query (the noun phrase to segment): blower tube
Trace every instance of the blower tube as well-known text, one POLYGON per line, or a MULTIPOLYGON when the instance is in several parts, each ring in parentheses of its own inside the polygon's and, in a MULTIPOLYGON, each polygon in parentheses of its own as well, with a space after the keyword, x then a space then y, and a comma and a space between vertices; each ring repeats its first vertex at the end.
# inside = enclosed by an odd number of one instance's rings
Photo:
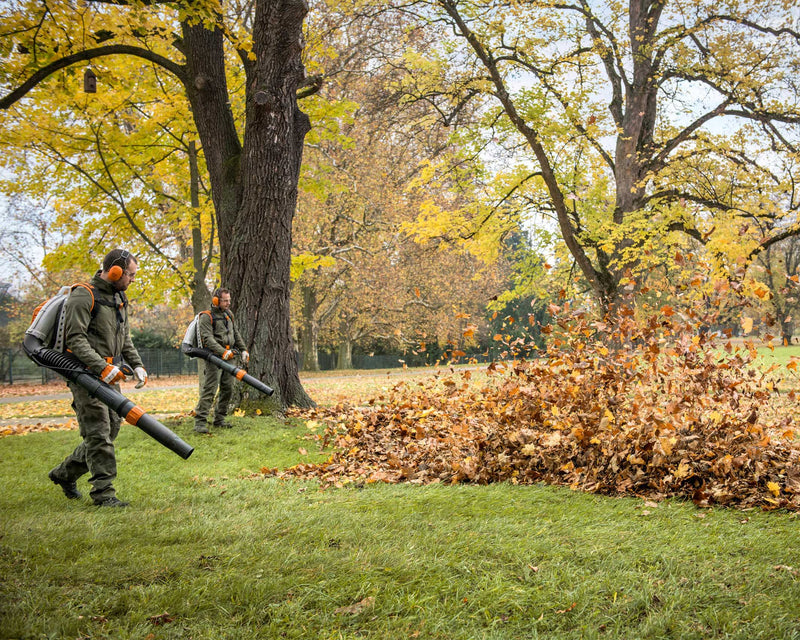
POLYGON ((84 388, 88 393, 102 402, 128 422, 135 426, 184 459, 188 459, 195 449, 165 426, 112 387, 90 373, 83 363, 71 354, 47 348, 33 335, 26 334, 22 345, 29 358, 39 365, 52 370, 84 388))
POLYGON ((275 392, 272 388, 256 378, 246 373, 246 371, 218 357, 206 349, 195 347, 187 343, 182 343, 181 348, 182 352, 190 357, 199 357, 211 363, 268 396, 270 396, 275 392))

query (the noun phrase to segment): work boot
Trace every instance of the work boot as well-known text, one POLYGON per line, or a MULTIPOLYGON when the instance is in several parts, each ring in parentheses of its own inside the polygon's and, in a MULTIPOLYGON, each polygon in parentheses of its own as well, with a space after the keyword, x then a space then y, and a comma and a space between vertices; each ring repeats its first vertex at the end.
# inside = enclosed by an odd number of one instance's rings
POLYGON ((231 423, 226 420, 223 419, 222 421, 218 423, 216 422, 212 425, 216 428, 218 428, 229 429, 233 427, 231 423))
POLYGON ((207 434, 211 432, 209 430, 207 424, 208 423, 196 423, 194 429, 195 432, 203 434, 207 434))
POLYGON ((100 499, 94 499, 94 505, 100 507, 108 507, 121 508, 128 507, 130 503, 120 500, 114 496, 109 497, 100 499))
POLYGON ((48 474, 49 479, 54 483, 60 486, 65 496, 69 499, 78 499, 82 498, 82 494, 77 489, 76 481, 67 481, 59 479, 54 473, 55 470, 51 470, 48 474))

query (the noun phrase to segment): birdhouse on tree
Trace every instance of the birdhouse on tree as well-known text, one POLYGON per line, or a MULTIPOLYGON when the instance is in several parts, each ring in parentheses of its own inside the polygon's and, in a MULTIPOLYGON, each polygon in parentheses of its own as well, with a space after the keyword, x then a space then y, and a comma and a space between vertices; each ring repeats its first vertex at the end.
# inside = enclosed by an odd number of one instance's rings
POLYGON ((84 93, 96 93, 97 87, 97 78, 94 72, 89 68, 87 68, 84 73, 84 93))

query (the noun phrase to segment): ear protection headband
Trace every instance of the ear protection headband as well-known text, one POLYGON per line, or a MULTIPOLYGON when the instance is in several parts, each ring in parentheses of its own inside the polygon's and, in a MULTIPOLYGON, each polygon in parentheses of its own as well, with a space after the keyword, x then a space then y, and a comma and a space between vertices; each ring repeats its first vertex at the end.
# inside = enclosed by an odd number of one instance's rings
POLYGON ((124 269, 132 255, 127 250, 123 250, 119 258, 115 260, 108 272, 108 277, 110 281, 115 282, 121 278, 124 272, 124 269))

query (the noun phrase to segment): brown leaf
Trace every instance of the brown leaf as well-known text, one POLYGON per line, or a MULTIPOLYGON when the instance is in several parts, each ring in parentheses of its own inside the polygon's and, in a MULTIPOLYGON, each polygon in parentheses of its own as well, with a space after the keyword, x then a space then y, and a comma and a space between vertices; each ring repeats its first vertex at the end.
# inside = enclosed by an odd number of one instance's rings
POLYGON ((355 615, 360 613, 367 609, 372 608, 374 605, 375 597, 369 596, 356 603, 346 606, 340 607, 334 610, 334 613, 339 614, 344 614, 355 615))
POLYGON ((152 616, 147 619, 152 624, 157 626, 173 622, 174 619, 169 613, 165 612, 164 613, 152 616))

